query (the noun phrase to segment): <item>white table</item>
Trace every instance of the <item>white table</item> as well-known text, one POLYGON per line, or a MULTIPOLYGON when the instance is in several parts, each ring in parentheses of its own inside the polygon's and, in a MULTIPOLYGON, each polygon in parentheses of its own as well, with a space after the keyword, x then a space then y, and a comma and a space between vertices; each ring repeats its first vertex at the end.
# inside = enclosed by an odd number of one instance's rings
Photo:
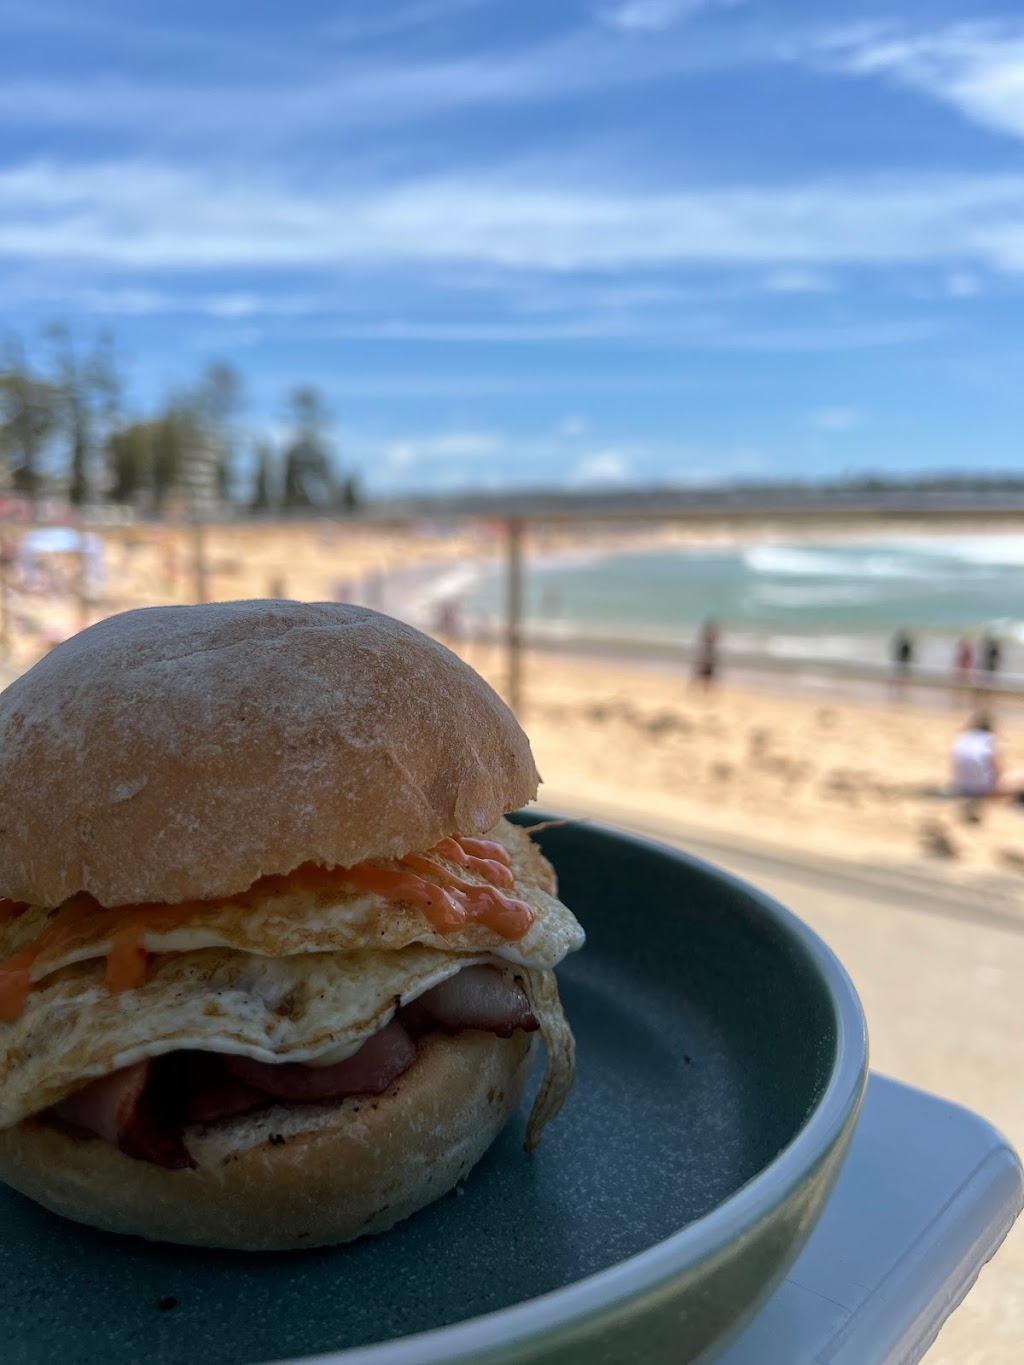
POLYGON ((811 1238, 785 1281, 738 1340, 715 1358, 716 1365, 912 1365, 921 1360, 945 1321, 970 1289, 985 1263, 993 1256, 1024 1204, 1024 1174, 1014 1150, 994 1128, 972 1112, 872 1073, 854 1139, 837 1185, 811 1238))

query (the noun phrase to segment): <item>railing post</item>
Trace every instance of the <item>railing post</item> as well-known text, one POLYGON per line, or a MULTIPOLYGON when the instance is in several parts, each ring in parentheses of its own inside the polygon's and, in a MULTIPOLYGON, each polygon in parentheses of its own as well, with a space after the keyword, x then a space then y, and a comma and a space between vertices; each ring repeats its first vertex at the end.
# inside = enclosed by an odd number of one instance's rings
POLYGON ((88 626, 91 612, 91 603, 89 589, 89 552, 87 535, 92 534, 99 536, 97 532, 88 533, 84 519, 80 515, 77 519, 78 541, 77 545, 75 582, 74 586, 78 631, 83 630, 88 626))
POLYGON ((14 562, 13 544, 5 532, 0 538, 0 653, 5 660, 11 657, 11 632, 9 586, 10 571, 14 562))
POLYGON ((507 670, 506 689, 508 703, 513 713, 520 715, 522 706, 522 633, 523 579, 522 562, 524 523, 521 518, 509 518, 506 523, 507 541, 506 651, 506 664, 507 670))
POLYGON ((194 598, 196 603, 202 604, 208 601, 208 582, 205 540, 205 526, 200 516, 196 516, 191 528, 192 536, 194 587, 194 598))

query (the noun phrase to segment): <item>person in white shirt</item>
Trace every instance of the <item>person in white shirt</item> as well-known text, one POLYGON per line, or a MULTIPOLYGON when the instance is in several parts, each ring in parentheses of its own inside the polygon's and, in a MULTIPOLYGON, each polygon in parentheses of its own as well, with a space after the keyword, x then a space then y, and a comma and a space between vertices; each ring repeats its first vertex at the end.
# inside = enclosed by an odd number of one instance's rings
POLYGON ((994 796, 1020 797, 1024 789, 1024 773, 1002 773, 996 738, 991 721, 982 713, 973 717, 955 740, 951 748, 952 789, 954 795, 974 798, 994 796))

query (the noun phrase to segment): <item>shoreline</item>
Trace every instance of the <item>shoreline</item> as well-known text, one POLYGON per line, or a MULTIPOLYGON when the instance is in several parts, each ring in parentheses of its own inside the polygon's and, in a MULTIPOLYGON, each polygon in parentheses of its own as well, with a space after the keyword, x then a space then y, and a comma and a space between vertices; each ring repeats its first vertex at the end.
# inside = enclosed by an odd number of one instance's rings
MULTIPOLYGON (((903 680, 882 666, 825 659, 811 661, 722 649, 720 673, 712 692, 731 687, 774 695, 801 697, 812 701, 845 700, 870 705, 897 705, 904 708, 965 712, 980 709, 1024 711, 1024 677, 999 677, 992 683, 964 683, 945 674, 917 669, 903 680)), ((531 673, 546 660, 630 668, 678 679, 681 692, 693 687, 693 647, 664 643, 623 641, 607 636, 552 638, 527 633, 522 636, 524 687, 528 697, 531 673)), ((499 631, 465 633, 449 642, 458 651, 472 656, 482 650, 506 652, 505 635, 499 631)))
MULTIPOLYGON (((660 555, 721 548, 733 551, 761 548, 826 551, 853 542, 859 546, 891 544, 896 528, 872 527, 855 536, 803 537, 785 546, 754 530, 744 535, 644 534, 628 542, 616 537, 565 542, 553 534, 527 543, 523 560, 525 607, 518 629, 524 646, 535 652, 631 662, 639 666, 689 670, 699 622, 684 614, 693 607, 685 604, 678 618, 660 619, 657 611, 638 624, 623 614, 625 599, 619 595, 610 620, 594 617, 594 584, 583 581, 584 610, 575 614, 562 608, 563 599, 573 595, 571 580, 553 585, 553 603, 545 601, 547 573, 583 567, 584 571, 617 559, 660 555)), ((722 669, 746 683, 817 693, 834 687, 838 693, 868 698, 895 685, 890 655, 895 628, 881 619, 830 620, 818 613, 773 619, 765 626, 748 615, 732 617, 725 608, 711 611, 723 626, 722 669)), ((971 693, 1024 700, 1024 623, 1008 616, 979 615, 969 627, 937 623, 913 628, 917 656, 906 684, 922 704, 954 704, 959 696, 972 705, 971 693), (954 669, 956 642, 965 634, 976 640, 987 632, 995 634, 1004 648, 1001 667, 994 676, 974 670, 969 685, 954 669)), ((500 546, 490 545, 488 554, 460 558, 453 578, 440 573, 418 593, 424 607, 413 623, 433 625, 447 601, 461 624, 451 635, 479 645, 494 645, 506 637, 504 564, 500 546)), ((935 541, 925 530, 899 539, 935 541)), ((749 591, 760 592, 760 578, 754 573, 749 591)), ((834 570, 827 570, 821 586, 827 588, 834 570)), ((928 577, 920 569, 908 578, 928 577)))

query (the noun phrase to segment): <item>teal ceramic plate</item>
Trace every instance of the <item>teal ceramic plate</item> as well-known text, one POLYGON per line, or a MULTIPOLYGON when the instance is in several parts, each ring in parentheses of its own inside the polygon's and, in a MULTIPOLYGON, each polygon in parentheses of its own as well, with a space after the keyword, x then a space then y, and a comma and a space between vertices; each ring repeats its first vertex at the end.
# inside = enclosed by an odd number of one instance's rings
POLYGON ((242 1365, 322 1354, 347 1365, 412 1365, 456 1361, 679 1362, 692 1359, 740 1325, 790 1264, 826 1199, 855 1120, 867 1071, 863 1015, 850 982, 833 956, 801 922, 757 892, 676 851, 579 823, 538 834, 559 873, 562 895, 587 928, 588 945, 560 969, 564 1004, 578 1041, 578 1081, 563 1114, 531 1158, 520 1150, 525 1106, 463 1188, 385 1236, 335 1250, 252 1256, 191 1251, 96 1233, 61 1220, 0 1188, 0 1337, 5 1362, 94 1362, 98 1365, 242 1365))

